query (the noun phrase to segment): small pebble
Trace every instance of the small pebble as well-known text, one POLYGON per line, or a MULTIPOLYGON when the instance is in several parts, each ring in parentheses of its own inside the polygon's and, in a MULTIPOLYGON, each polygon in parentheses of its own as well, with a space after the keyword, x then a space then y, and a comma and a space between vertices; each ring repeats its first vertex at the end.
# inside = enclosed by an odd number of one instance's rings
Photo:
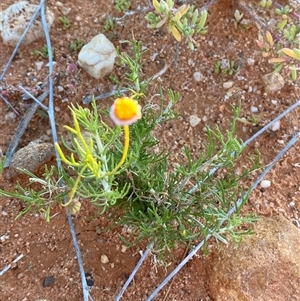
POLYGON ((94 281, 93 277, 91 273, 85 273, 86 281, 88 286, 90 287, 94 285, 94 281))
POLYGON ((190 124, 193 128, 194 127, 200 123, 201 121, 201 119, 196 115, 191 115, 189 119, 190 124))
POLYGON ((255 61, 255 60, 251 58, 247 58, 247 64, 250 66, 254 65, 255 61))
POLYGON ((16 119, 17 116, 15 112, 10 112, 5 115, 5 120, 7 120, 7 121, 16 119))
POLYGON ((53 285, 55 281, 55 278, 52 276, 46 276, 43 281, 42 286, 45 287, 49 287, 53 285))
POLYGON ((278 103, 277 100, 271 100, 272 104, 275 105, 278 103))
POLYGON ((233 81, 227 81, 229 82, 224 82, 223 84, 223 88, 228 89, 232 87, 233 85, 233 81))
POLYGON ((62 7, 61 11, 63 15, 68 15, 70 13, 71 9, 70 7, 62 7))
POLYGON ((96 233, 99 235, 101 234, 101 230, 100 226, 97 225, 95 228, 96 233))
POLYGON ((251 112, 253 113, 257 113, 258 112, 258 108, 254 106, 251 106, 251 112))
POLYGON ((261 187, 263 188, 267 188, 271 186, 271 181, 269 180, 262 180, 260 184, 261 187))
POLYGON ((203 81, 204 77, 202 73, 198 71, 193 74, 193 79, 197 82, 203 81))
POLYGON ((37 71, 40 71, 44 63, 45 62, 39 61, 37 62, 35 62, 36 67, 37 71))
POLYGON ((59 85, 60 86, 57 86, 58 91, 60 92, 64 91, 64 88, 63 87, 59 85))
POLYGON ((280 129, 280 120, 276 121, 271 127, 271 130, 274 131, 276 131, 280 129))
POLYGON ((107 256, 108 255, 102 254, 101 257, 101 263, 104 263, 105 264, 109 262, 109 260, 107 256))

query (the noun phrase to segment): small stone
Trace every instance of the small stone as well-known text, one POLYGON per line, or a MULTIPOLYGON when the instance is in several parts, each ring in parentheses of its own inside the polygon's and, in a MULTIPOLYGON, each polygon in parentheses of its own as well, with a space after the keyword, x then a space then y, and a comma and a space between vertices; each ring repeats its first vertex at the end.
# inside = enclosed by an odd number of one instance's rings
POLYGON ((196 115, 191 115, 189 119, 190 124, 193 128, 194 127, 200 123, 201 121, 201 119, 196 115))
POLYGON ((57 88, 59 92, 63 92, 64 90, 64 88, 63 87, 59 85, 58 87, 57 85, 57 88))
POLYGON ((233 85, 233 81, 227 81, 229 82, 224 82, 223 84, 223 88, 228 89, 232 87, 233 85))
POLYGON ((10 121, 11 120, 15 120, 17 116, 15 112, 10 112, 5 115, 5 120, 10 121))
POLYGON ((55 281, 55 278, 52 276, 46 276, 43 281, 42 286, 45 287, 49 287, 53 285, 55 281))
POLYGON ((70 7, 62 7, 61 10, 62 14, 66 16, 67 15, 70 13, 71 9, 70 7))
POLYGON ((95 228, 96 233, 99 235, 101 234, 101 230, 100 226, 97 225, 95 228))
POLYGON ((94 281, 93 277, 91 273, 85 273, 86 281, 88 286, 90 287, 94 285, 94 281))
POLYGON ((261 187, 263 188, 267 188, 271 186, 271 181, 269 180, 262 180, 260 184, 261 187))
POLYGON ((250 66, 254 65, 255 61, 255 60, 251 58, 247 58, 247 64, 250 66))
POLYGON ((109 262, 109 260, 107 256, 108 255, 102 254, 101 257, 101 263, 105 264, 109 262))
POLYGON ((271 130, 274 131, 276 131, 280 129, 280 120, 276 121, 271 127, 271 130))
POLYGON ((102 78, 107 75, 112 71, 114 64, 115 57, 117 56, 116 50, 113 44, 107 39, 105 35, 99 34, 92 39, 89 43, 83 46, 78 56, 78 62, 79 66, 85 70, 93 77, 97 79, 102 78))
POLYGON ((285 82, 282 76, 278 73, 272 73, 274 72, 267 74, 262 77, 265 87, 266 92, 273 92, 281 90, 284 87, 285 83, 285 82))
POLYGON ((35 62, 36 67, 37 71, 40 71, 44 63, 45 62, 39 61, 37 62, 35 62))
POLYGON ((202 73, 198 71, 193 74, 193 79, 197 82, 203 81, 204 77, 202 73))
POLYGON ((223 70, 230 69, 230 60, 228 59, 221 59, 220 65, 220 69, 223 70))
POLYGON ((251 106, 251 112, 253 113, 257 113, 258 112, 258 108, 254 106, 251 106))
POLYGON ((277 100, 272 99, 271 101, 273 105, 276 105, 278 103, 277 100))

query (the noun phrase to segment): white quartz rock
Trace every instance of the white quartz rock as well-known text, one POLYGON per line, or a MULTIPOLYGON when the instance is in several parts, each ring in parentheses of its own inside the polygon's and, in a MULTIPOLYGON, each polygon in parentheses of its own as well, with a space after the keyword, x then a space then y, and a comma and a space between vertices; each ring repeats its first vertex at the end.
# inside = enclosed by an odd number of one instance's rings
POLYGON ((78 62, 79 66, 85 70, 93 77, 97 79, 102 78, 107 75, 112 71, 114 65, 114 61, 117 54, 114 45, 107 39, 105 35, 101 34, 95 36, 91 41, 82 48, 78 56, 78 62))
MULTIPOLYGON (((4 43, 15 47, 27 26, 32 16, 35 12, 39 5, 30 4, 26 1, 21 1, 12 5, 2 12, 0 14, 0 29, 3 40, 4 43)), ((35 20, 33 24, 30 28, 25 37, 22 43, 23 45, 27 45, 39 38, 43 37, 44 33, 40 15, 35 20)), ((54 20, 54 14, 47 9, 46 18, 49 29, 52 25, 54 20)))

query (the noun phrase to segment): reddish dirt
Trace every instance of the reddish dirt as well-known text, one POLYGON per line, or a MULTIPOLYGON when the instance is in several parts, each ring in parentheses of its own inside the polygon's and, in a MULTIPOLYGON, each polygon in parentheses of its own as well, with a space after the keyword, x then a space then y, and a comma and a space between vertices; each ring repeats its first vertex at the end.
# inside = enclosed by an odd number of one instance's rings
MULTIPOLYGON (((68 45, 77 38, 87 43, 95 34, 102 32, 107 14, 120 18, 113 34, 106 34, 117 47, 121 40, 140 40, 147 51, 144 57, 143 76, 146 79, 160 71, 166 63, 171 65, 158 81, 151 83, 148 92, 152 98, 160 84, 165 91, 170 88, 181 94, 182 98, 176 107, 180 115, 179 120, 173 121, 156 131, 162 146, 170 150, 172 163, 180 163, 183 145, 189 146, 195 156, 203 147, 204 126, 217 124, 223 128, 232 117, 231 105, 237 105, 241 99, 241 116, 251 120, 251 115, 261 116, 257 126, 238 123, 238 138, 245 140, 299 99, 299 80, 292 82, 286 68, 282 73, 286 85, 278 92, 266 93, 262 79, 262 75, 272 72, 272 67, 262 55, 256 43, 260 31, 254 20, 239 4, 246 5, 260 19, 266 22, 275 15, 271 12, 260 9, 255 1, 250 1, 246 4, 240 1, 215 0, 209 8, 208 33, 204 36, 194 36, 198 46, 192 53, 184 44, 180 44, 177 65, 172 64, 175 54, 175 42, 165 29, 149 30, 144 19, 149 2, 132 0, 131 10, 135 12, 124 17, 113 8, 112 1, 62 1, 62 7, 51 0, 46 5, 55 15, 55 22, 51 31, 51 38, 55 54, 55 74, 59 74, 61 90, 55 89, 56 120, 59 134, 63 133, 62 125, 72 122, 68 107, 70 103, 81 103, 83 98, 92 94, 98 95, 111 90, 114 85, 107 79, 95 80, 79 69, 72 75, 67 75, 67 64, 77 62, 77 52, 71 51, 68 45), (232 76, 214 73, 215 61, 223 59, 235 60, 240 70, 232 76), (58 20, 62 8, 72 8, 67 16, 71 23, 69 30, 64 30, 58 20), (247 24, 247 30, 235 25, 233 14, 237 8, 243 13, 247 24), (196 115, 203 120, 195 127, 190 126, 189 119, 190 115, 196 115), (193 79, 194 72, 201 72, 204 79, 198 82, 193 79), (228 90, 224 89, 223 83, 233 80, 233 86, 228 90), (258 113, 251 113, 251 106, 258 108, 258 113), (249 59, 253 59, 253 63, 249 64, 249 59), (71 83, 75 88, 69 89, 71 83)), ((0 271, 20 254, 25 255, 18 263, 0 277, 1 300, 67 300, 82 300, 82 290, 78 266, 65 212, 61 207, 53 208, 51 223, 46 223, 41 214, 28 213, 19 219, 15 219, 22 208, 22 201, 0 197, 0 271), (51 287, 43 287, 43 281, 46 276, 52 276, 56 279, 51 287)), ((75 228, 83 258, 85 271, 92 275, 94 282, 90 290, 93 300, 114 300, 145 249, 147 241, 127 250, 117 235, 121 233, 130 237, 130 233, 125 228, 108 229, 110 221, 107 216, 95 217, 96 211, 90 204, 84 203, 80 212, 74 219, 75 228), (108 263, 101 263, 101 255, 108 256, 108 263)), ((271 182, 271 187, 264 189, 257 188, 251 195, 244 209, 245 213, 253 212, 259 215, 273 215, 282 214, 290 219, 299 219, 300 198, 299 177, 300 160, 299 141, 277 164, 267 177, 271 182)), ((46 43, 41 39, 20 49, 1 85, 8 90, 7 98, 21 115, 11 118, 5 104, 0 99, 0 147, 4 154, 21 117, 27 108, 17 87, 21 84, 25 87, 33 87, 47 79, 46 60, 33 57, 32 52, 42 47, 46 43), (37 72, 36 61, 44 61, 42 69, 37 72)), ((155 300, 210 300, 207 281, 209 270, 210 257, 200 254, 191 260, 175 278, 173 284, 165 287, 155 300)), ((177 264, 186 252, 182 246, 174 250, 174 261, 166 268, 155 262, 155 254, 149 255, 121 300, 144 300, 177 264)), ((282 120, 279 131, 264 134, 248 147, 247 151, 260 150, 263 165, 268 164, 287 142, 300 128, 300 110, 299 107, 282 120)), ((51 141, 49 120, 41 114, 35 114, 21 142, 20 147, 40 137, 47 142, 51 141)), ((0 65, 2 71, 12 51, 11 47, 5 45, 0 41, 0 65)), ((9 180, 1 179, 1 188, 12 189, 18 180, 25 184, 25 177, 9 180)), ((14 1, 4 0, 0 5, 2 11, 14 1)), ((203 1, 192 1, 199 8, 209 2, 203 1)), ((117 76, 122 75, 122 71, 117 65, 113 73, 117 76)), ((113 99, 104 99, 103 107, 111 104, 113 99)), ((208 248, 215 248, 212 240, 208 248)))

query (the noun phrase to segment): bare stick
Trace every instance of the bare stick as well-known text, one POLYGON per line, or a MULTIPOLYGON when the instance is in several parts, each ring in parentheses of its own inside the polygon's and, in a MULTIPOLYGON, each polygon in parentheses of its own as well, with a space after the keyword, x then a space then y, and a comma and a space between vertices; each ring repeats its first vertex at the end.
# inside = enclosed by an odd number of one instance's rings
MULTIPOLYGON (((11 268, 12 264, 8 264, 4 269, 3 268, 1 272, 0 270, 0 276, 2 276, 5 272, 11 268)), ((25 256, 22 254, 18 256, 12 263, 16 263, 17 262, 22 258, 25 256)))
POLYGON ((115 301, 119 301, 135 275, 141 265, 145 259, 152 248, 154 244, 154 241, 153 241, 149 243, 145 251, 138 262, 136 266, 130 275, 126 282, 122 288, 120 292, 115 300, 115 301))
POLYGON ((2 99, 6 104, 7 105, 18 115, 19 115, 18 111, 14 108, 10 102, 1 94, 0 95, 0 96, 2 99))

